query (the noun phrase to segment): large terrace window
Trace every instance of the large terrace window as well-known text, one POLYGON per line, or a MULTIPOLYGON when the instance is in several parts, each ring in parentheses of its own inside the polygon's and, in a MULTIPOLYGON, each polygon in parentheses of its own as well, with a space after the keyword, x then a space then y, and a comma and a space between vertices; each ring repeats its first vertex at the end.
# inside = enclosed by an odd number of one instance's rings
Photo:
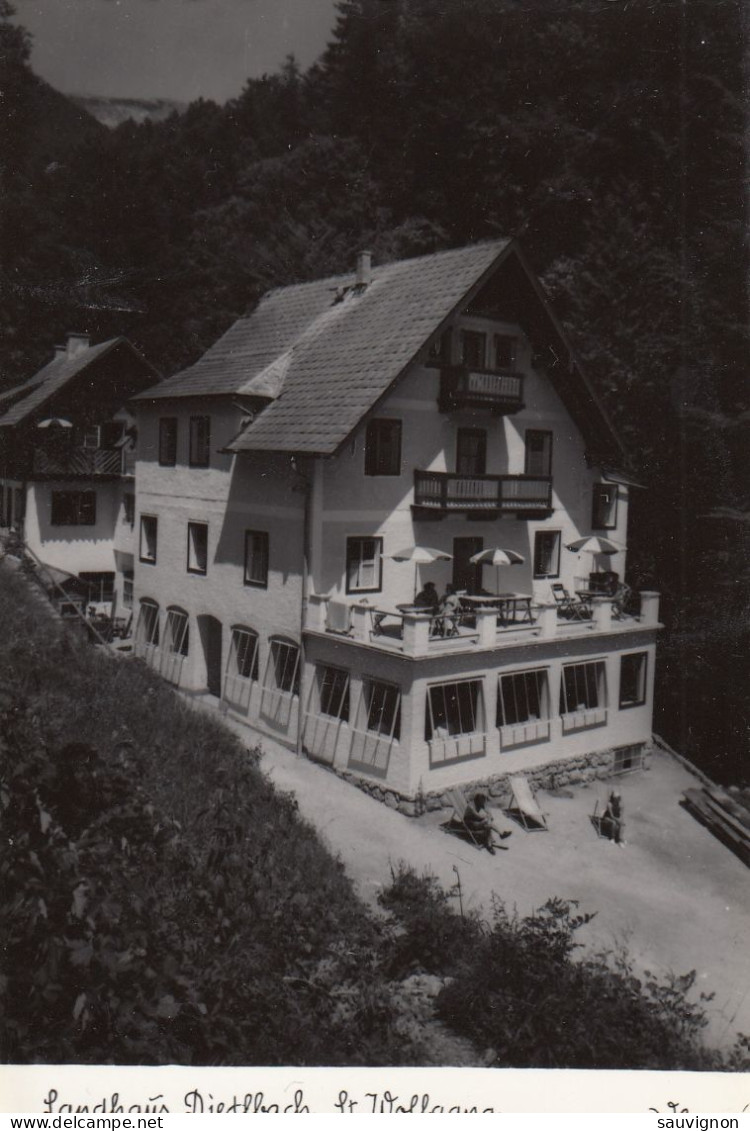
POLYGON ((497 722, 502 750, 550 739, 548 676, 546 669, 533 669, 501 675, 499 680, 497 710, 497 722))
POLYGON ((401 692, 397 686, 377 680, 366 678, 363 682, 362 692, 358 706, 355 727, 353 731, 349 762, 350 767, 363 769, 379 777, 384 777, 387 773, 392 746, 400 739, 401 725, 401 692))
POLYGON ((430 765, 434 766, 465 758, 482 756, 485 750, 483 686, 481 680, 465 680, 431 686, 427 692, 425 715, 425 740, 430 743, 430 765))
POLYGON ((159 627, 159 607, 157 603, 144 597, 140 602, 135 634, 136 651, 139 645, 158 647, 160 638, 159 627))
POLYGON ((565 665, 562 670, 559 708, 562 719, 564 733, 607 724, 607 714, 606 669, 604 661, 592 661, 584 663, 565 665))

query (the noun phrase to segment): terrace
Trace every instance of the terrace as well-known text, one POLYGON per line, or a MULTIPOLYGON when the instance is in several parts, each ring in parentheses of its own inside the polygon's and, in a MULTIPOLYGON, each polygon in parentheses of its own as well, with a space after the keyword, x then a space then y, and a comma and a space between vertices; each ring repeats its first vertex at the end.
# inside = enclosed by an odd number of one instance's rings
POLYGON ((510 594, 484 605, 479 598, 464 602, 457 616, 446 618, 407 606, 384 608, 366 601, 351 603, 324 595, 310 594, 305 627, 307 632, 331 636, 383 651, 417 657, 459 653, 528 643, 631 631, 635 628, 657 627, 659 623, 659 593, 643 591, 640 595, 639 613, 632 615, 622 614, 611 596, 595 596, 590 601, 590 618, 583 620, 570 620, 554 605, 534 605, 530 596, 510 594))

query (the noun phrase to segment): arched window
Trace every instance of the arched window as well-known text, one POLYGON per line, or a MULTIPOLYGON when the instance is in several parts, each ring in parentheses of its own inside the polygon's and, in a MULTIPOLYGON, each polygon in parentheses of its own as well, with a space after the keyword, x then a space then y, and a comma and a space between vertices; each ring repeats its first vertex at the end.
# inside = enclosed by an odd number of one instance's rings
POLYGON ((298 643, 281 638, 271 638, 264 676, 261 710, 264 715, 283 726, 288 724, 291 714, 291 705, 294 698, 299 695, 299 675, 300 649, 298 643))
POLYGON ((188 614, 183 610, 176 607, 169 607, 167 611, 167 615, 164 638, 164 646, 169 652, 186 657, 189 651, 189 621, 188 614))
POLYGON ((248 626, 236 625, 231 628, 231 641, 226 665, 223 692, 224 699, 233 705, 245 708, 249 707, 252 685, 259 680, 259 640, 258 633, 248 626))
POLYGON ((140 600, 135 636, 136 645, 146 645, 159 646, 159 605, 151 599, 145 598, 140 600))

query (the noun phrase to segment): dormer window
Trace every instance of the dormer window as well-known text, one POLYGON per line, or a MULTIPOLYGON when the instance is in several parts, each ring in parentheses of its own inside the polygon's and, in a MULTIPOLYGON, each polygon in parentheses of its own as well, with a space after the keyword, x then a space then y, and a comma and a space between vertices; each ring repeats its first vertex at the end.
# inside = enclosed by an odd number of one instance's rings
POLYGON ((496 370, 513 371, 515 368, 517 343, 517 338, 510 335, 502 334, 495 334, 493 342, 494 350, 494 367, 496 370))
POLYGON ((461 330, 461 357, 464 364, 468 369, 484 369, 486 364, 486 333, 472 330, 461 330))

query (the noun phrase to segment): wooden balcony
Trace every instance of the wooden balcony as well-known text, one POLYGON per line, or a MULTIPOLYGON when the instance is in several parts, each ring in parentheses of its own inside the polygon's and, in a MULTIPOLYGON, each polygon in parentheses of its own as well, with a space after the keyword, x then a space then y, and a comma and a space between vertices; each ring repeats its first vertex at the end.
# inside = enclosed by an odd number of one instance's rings
POLYGON ((469 370, 462 366, 443 369, 441 376, 439 406, 441 413, 466 409, 485 410, 495 415, 505 415, 517 412, 524 407, 523 398, 523 375, 506 371, 484 370, 469 370))
POLYGON ((522 518, 545 517, 552 511, 552 478, 521 475, 495 475, 469 476, 450 473, 415 470, 414 505, 415 517, 443 517, 452 513, 473 513, 482 517, 493 517, 503 515, 515 515, 522 518))
POLYGON ((118 477, 124 474, 133 474, 134 468, 126 468, 127 457, 121 448, 116 450, 78 447, 59 452, 51 452, 36 448, 33 455, 33 475, 52 478, 89 477, 118 477))

